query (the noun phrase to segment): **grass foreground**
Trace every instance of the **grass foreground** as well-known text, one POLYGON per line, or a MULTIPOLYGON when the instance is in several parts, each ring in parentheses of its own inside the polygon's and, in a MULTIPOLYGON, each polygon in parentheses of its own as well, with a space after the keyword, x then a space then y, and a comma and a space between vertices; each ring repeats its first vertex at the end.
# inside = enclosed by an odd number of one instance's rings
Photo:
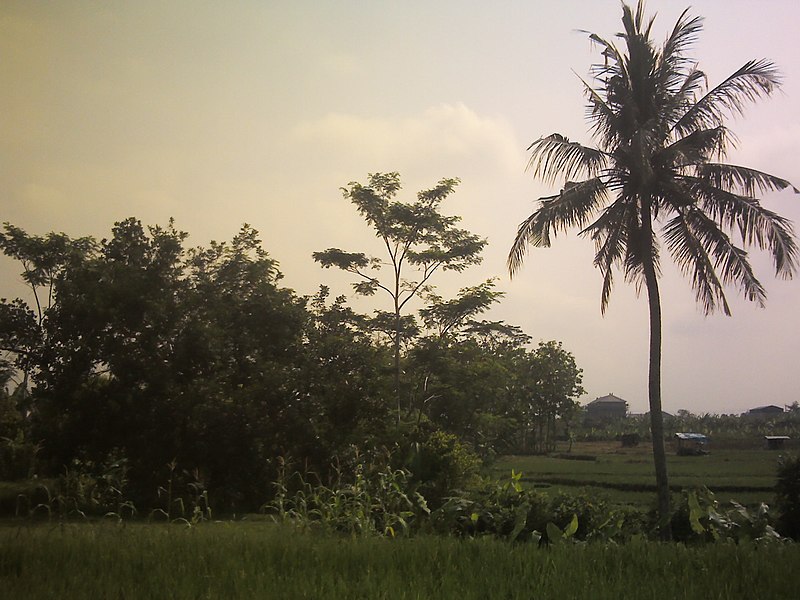
POLYGON ((745 545, 715 544, 696 546, 639 541, 623 545, 565 544, 542 549, 532 544, 514 544, 486 538, 466 539, 421 536, 410 539, 342 538, 261 522, 203 523, 190 528, 181 525, 134 523, 5 523, 0 526, 0 595, 6 598, 175 598, 315 598, 411 599, 422 598, 494 599, 637 598, 796 598, 800 544, 745 545))

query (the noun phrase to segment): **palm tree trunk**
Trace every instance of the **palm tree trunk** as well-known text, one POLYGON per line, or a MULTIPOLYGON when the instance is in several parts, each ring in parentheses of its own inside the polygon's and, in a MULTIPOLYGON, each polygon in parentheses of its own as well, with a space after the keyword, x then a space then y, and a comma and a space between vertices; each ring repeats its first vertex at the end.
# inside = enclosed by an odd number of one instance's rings
POLYGON ((661 397, 661 365, 662 343, 661 308, 659 288, 652 250, 652 228, 648 205, 643 211, 644 244, 643 267, 648 298, 650 330, 648 388, 650 420, 658 504, 659 526, 659 534, 662 541, 671 541, 670 510, 670 496, 666 458, 661 397))

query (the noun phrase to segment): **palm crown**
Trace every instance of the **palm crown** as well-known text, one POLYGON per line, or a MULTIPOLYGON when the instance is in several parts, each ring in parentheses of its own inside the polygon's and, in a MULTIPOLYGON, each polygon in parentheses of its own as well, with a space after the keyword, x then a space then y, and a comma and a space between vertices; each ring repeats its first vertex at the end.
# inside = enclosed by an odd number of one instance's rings
POLYGON ((752 269, 745 249, 752 246, 771 252, 778 277, 790 278, 796 269, 797 249, 790 221, 761 206, 756 195, 793 186, 788 181, 759 171, 722 162, 732 136, 722 122, 727 115, 741 113, 746 103, 771 94, 781 83, 773 63, 761 60, 747 63, 717 86, 707 91, 705 74, 684 55, 702 27, 702 19, 682 14, 663 46, 657 47, 651 40, 652 19, 645 19, 641 2, 636 10, 623 6, 623 33, 618 34, 625 44, 627 52, 593 33, 590 38, 601 47, 605 63, 592 67, 595 88, 583 81, 588 100, 587 115, 598 147, 586 147, 556 133, 538 140, 529 147, 534 175, 552 183, 563 177, 566 182, 559 194, 540 199, 540 207, 521 224, 507 262, 512 276, 519 270, 528 246, 550 246, 551 234, 577 226, 596 243, 595 264, 603 274, 601 308, 606 310, 613 282, 612 268, 619 267, 626 279, 641 287, 649 265, 658 274, 661 243, 652 227, 659 226, 662 242, 683 272, 690 277, 698 301, 708 314, 719 308, 730 314, 723 287, 728 284, 737 287, 747 299, 763 304, 767 294, 752 269))

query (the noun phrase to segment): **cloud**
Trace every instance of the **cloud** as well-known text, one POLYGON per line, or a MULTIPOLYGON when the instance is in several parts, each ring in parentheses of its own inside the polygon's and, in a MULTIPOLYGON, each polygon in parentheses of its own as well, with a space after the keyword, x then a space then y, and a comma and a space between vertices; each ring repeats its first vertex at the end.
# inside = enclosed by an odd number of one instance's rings
POLYGON ((439 177, 463 174, 479 165, 481 170, 499 170, 505 173, 518 173, 524 156, 510 124, 503 118, 481 116, 462 103, 442 104, 426 109, 421 114, 403 117, 370 117, 341 113, 330 113, 316 120, 305 121, 297 125, 293 132, 293 139, 313 155, 344 165, 355 165, 360 173, 366 167, 371 171, 395 170, 427 176, 433 166, 439 177), (457 169, 459 173, 445 173, 444 169, 457 169))

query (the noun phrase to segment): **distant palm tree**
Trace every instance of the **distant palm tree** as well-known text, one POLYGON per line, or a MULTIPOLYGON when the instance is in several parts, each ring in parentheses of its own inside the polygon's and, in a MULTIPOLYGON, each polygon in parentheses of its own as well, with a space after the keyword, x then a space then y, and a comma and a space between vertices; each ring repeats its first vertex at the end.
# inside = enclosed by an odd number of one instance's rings
POLYGON ((709 91, 704 73, 684 55, 702 29, 702 19, 683 12, 662 47, 651 41, 652 18, 646 18, 641 0, 635 11, 623 4, 623 49, 592 33, 589 38, 601 47, 604 63, 591 67, 596 89, 583 82, 588 101, 587 113, 597 148, 587 147, 558 134, 543 137, 530 145, 533 175, 551 183, 563 177, 566 182, 559 194, 541 199, 537 210, 521 223, 507 262, 511 276, 518 272, 529 246, 550 247, 551 235, 575 226, 596 242, 595 264, 603 275, 601 310, 605 313, 613 283, 613 267, 619 267, 627 281, 647 290, 650 323, 649 402, 662 537, 669 538, 669 492, 661 407, 661 358, 660 251, 663 243, 681 270, 690 277, 697 299, 707 314, 719 309, 730 315, 724 291, 726 283, 738 287, 745 298, 764 305, 766 291, 753 273, 745 248, 753 246, 771 252, 778 277, 791 278, 796 269, 797 253, 791 222, 761 206, 756 195, 793 186, 788 181, 753 169, 722 163, 732 134, 722 123, 727 115, 741 113, 745 104, 771 94, 781 83, 774 64, 763 60, 749 62, 709 91))

